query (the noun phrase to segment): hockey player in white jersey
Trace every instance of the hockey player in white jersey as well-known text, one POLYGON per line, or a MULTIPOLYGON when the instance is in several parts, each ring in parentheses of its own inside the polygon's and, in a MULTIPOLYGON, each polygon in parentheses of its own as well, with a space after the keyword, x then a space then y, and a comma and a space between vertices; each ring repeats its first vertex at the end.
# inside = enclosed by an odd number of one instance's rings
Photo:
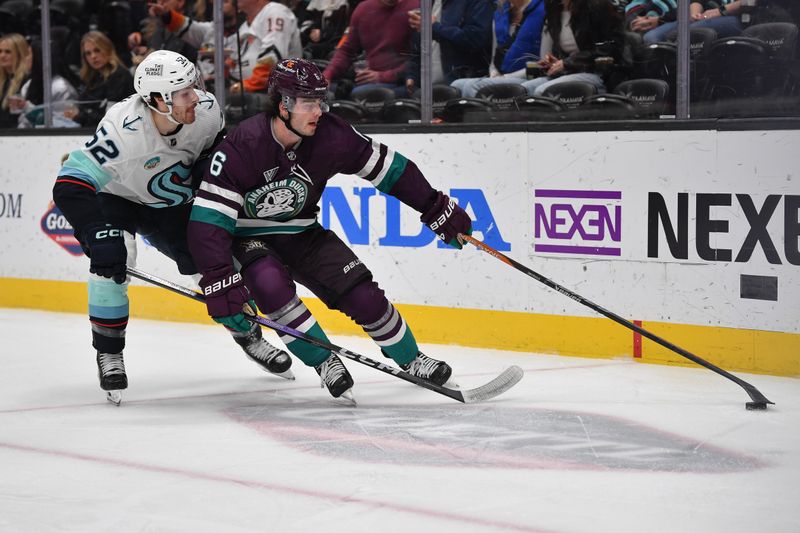
MULTIPOLYGON (((263 0, 238 0, 238 7, 244 14, 246 19, 238 29, 238 43, 236 33, 224 36, 224 49, 231 52, 232 61, 229 67, 229 77, 236 81, 230 86, 230 91, 239 91, 243 89, 248 92, 265 91, 267 87, 267 80, 272 67, 284 59, 295 57, 302 57, 302 47, 297 19, 290 9, 277 1, 263 0), (240 66, 242 78, 238 78, 240 66)), ((150 14, 155 17, 160 17, 166 28, 197 48, 204 48, 214 43, 214 22, 197 22, 175 10, 170 11, 158 4, 150 4, 150 14)))
MULTIPOLYGON (((161 252, 174 260, 181 274, 194 275, 197 271, 186 243, 186 228, 196 189, 207 154, 221 139, 224 131, 224 118, 213 95, 202 90, 196 67, 183 56, 171 51, 162 50, 151 53, 138 67, 133 80, 137 93, 111 107, 99 124, 94 136, 81 148, 70 153, 60 171, 53 190, 54 200, 74 229, 76 236, 90 260, 88 288, 89 314, 101 388, 107 391, 108 398, 118 405, 128 382, 123 360, 123 352, 129 312, 126 266, 135 266, 136 253, 135 234, 139 233, 161 252)), ((290 356, 264 340, 257 324, 221 322, 228 328, 247 355, 267 371, 292 379, 290 356)))

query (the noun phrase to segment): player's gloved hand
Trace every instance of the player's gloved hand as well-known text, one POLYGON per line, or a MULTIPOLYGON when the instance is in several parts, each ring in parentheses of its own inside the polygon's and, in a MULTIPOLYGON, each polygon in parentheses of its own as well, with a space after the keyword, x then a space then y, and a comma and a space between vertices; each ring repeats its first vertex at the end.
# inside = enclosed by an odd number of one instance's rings
POLYGON ((472 225, 471 220, 465 211, 446 195, 439 191, 433 204, 419 219, 424 223, 441 239, 449 245, 456 248, 461 249, 463 243, 457 238, 458 234, 472 235, 472 225))
POLYGON ((86 228, 83 232, 83 239, 88 249, 87 252, 90 258, 90 272, 100 276, 113 279, 116 283, 121 284, 125 282, 127 276, 126 269, 127 251, 122 230, 109 224, 94 224, 86 228))
POLYGON ((200 284, 206 303, 209 315, 217 322, 222 324, 231 331, 246 332, 252 328, 251 323, 245 318, 244 311, 247 304, 254 313, 256 307, 255 302, 251 299, 249 291, 244 284, 240 273, 231 273, 230 269, 226 268, 215 271, 211 271, 203 275, 200 284))

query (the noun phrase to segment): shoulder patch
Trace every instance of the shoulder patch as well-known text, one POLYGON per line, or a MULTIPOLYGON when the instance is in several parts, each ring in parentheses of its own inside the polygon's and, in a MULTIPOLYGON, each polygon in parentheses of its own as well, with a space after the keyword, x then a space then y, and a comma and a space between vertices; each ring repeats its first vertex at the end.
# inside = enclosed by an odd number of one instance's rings
POLYGON ((151 170, 155 168, 160 162, 160 157, 156 156, 148 160, 144 163, 144 168, 148 170, 151 170))

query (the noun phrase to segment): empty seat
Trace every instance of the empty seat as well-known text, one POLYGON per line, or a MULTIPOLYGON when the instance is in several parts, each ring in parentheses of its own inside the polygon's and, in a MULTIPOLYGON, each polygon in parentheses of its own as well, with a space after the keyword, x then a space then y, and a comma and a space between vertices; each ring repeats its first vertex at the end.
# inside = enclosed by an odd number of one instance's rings
POLYGON ((764 66, 769 60, 769 50, 766 44, 759 39, 745 36, 736 36, 717 40, 712 44, 709 54, 708 74, 709 78, 709 99, 740 98, 745 98, 763 95, 765 91, 764 74, 764 66))
POLYGON ((585 120, 624 120, 636 117, 636 104, 628 97, 620 94, 608 93, 604 93, 591 96, 586 98, 576 111, 580 119, 585 120))
POLYGON ((615 89, 615 94, 622 95, 634 103, 636 107, 634 115, 638 118, 657 118, 662 115, 667 113, 669 104, 669 84, 663 80, 655 79, 636 79, 634 80, 629 80, 619 84, 615 89))
POLYGON ((660 79, 665 81, 669 84, 671 92, 674 92, 676 77, 677 53, 677 48, 676 44, 667 42, 650 43, 644 47, 640 60, 635 66, 635 77, 639 78, 660 79))
POLYGON ((356 95, 351 94, 351 99, 357 102, 363 107, 366 112, 366 119, 373 122, 380 122, 383 118, 383 111, 386 104, 394 101, 395 97, 394 91, 385 87, 374 87, 366 90, 359 90, 356 95))
POLYGON ((765 43, 768 49, 769 59, 767 63, 763 65, 763 77, 764 89, 768 94, 783 95, 789 95, 792 88, 799 80, 793 78, 791 66, 796 60, 798 37, 798 26, 792 23, 780 22, 758 24, 748 27, 743 32, 744 36, 756 38, 765 43))
POLYGON ((418 101, 410 99, 396 99, 396 100, 386 103, 383 112, 383 121, 387 123, 400 124, 406 124, 413 121, 419 121, 421 118, 421 107, 418 101))
POLYGON ((441 112, 441 118, 447 122, 486 122, 489 118, 489 113, 491 110, 491 104, 486 100, 475 98, 457 98, 447 102, 441 112))
POLYGON ((544 96, 533 96, 527 95, 514 99, 518 110, 518 120, 531 121, 554 121, 562 119, 565 109, 563 105, 553 98, 544 96))
POLYGON ((744 36, 756 38, 762 41, 769 47, 770 57, 788 61, 795 58, 798 35, 798 26, 794 24, 785 22, 774 22, 772 23, 763 23, 747 27, 743 32, 744 36))
POLYGON ((364 122, 366 118, 367 114, 364 108, 357 102, 346 100, 337 100, 330 103, 330 112, 340 117, 349 122, 356 124, 364 122))
MULTIPOLYGON (((441 118, 441 114, 444 107, 447 102, 461 97, 460 91, 456 88, 446 84, 432 84, 432 111, 434 117, 441 118)), ((421 89, 419 87, 414 91, 413 98, 420 101, 421 95, 421 89)))

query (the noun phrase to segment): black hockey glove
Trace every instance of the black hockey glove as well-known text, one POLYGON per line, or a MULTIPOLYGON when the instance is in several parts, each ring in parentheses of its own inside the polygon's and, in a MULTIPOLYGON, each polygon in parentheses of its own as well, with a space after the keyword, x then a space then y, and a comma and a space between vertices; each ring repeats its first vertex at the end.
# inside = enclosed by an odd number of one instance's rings
POLYGON ((471 220, 465 211, 455 203, 455 201, 439 191, 432 206, 421 216, 420 220, 428 226, 436 235, 450 246, 461 249, 463 243, 457 238, 458 234, 472 235, 472 225, 471 220))
POLYGON ((241 332, 249 331, 252 327, 250 322, 245 317, 243 311, 248 304, 252 310, 256 310, 256 306, 250 295, 249 291, 244 284, 240 273, 231 273, 229 268, 217 270, 204 274, 200 282, 209 315, 217 322, 222 324, 230 330, 241 332))
POLYGON ((122 229, 116 228, 109 224, 96 224, 86 228, 83 233, 83 239, 88 249, 87 253, 90 258, 90 272, 100 276, 113 279, 115 283, 120 284, 125 282, 127 275, 126 270, 127 252, 122 229))

